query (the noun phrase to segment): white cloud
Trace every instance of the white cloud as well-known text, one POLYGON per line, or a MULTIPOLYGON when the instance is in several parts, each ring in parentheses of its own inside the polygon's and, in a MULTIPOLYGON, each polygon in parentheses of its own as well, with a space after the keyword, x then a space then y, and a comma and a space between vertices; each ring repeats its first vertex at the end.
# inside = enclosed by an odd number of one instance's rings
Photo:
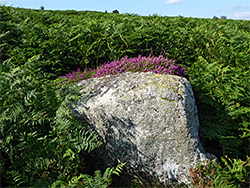
POLYGON ((234 9, 245 9, 249 10, 250 6, 244 6, 236 4, 232 4, 231 8, 234 9))
POLYGON ((165 1, 165 4, 176 4, 180 2, 182 0, 169 0, 165 1))
POLYGON ((234 4, 232 6, 233 9, 241 9, 245 7, 240 5, 234 4))
POLYGON ((213 11, 217 13, 223 11, 220 9, 214 9, 213 11))
POLYGON ((250 11, 247 11, 243 12, 238 12, 233 15, 234 18, 239 19, 245 19, 250 20, 250 11))

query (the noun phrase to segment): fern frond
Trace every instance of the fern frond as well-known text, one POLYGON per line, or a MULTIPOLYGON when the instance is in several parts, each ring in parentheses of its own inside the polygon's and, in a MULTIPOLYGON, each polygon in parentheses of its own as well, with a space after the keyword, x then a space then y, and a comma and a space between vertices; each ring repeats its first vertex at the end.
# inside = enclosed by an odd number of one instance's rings
POLYGON ((27 182, 28 178, 27 176, 23 176, 23 175, 18 172, 20 171, 18 171, 12 170, 14 171, 9 171, 8 174, 9 175, 11 176, 14 182, 12 183, 18 187, 20 187, 24 185, 28 182, 28 180, 27 182))
POLYGON ((103 175, 102 174, 100 170, 95 171, 94 176, 91 176, 86 174, 82 174, 78 176, 73 177, 69 183, 69 186, 72 187, 77 187, 80 185, 82 186, 80 187, 93 188, 104 188, 108 187, 111 183, 112 182, 111 175, 115 174, 119 176, 123 167, 126 164, 119 164, 117 167, 113 168, 107 168, 103 175))

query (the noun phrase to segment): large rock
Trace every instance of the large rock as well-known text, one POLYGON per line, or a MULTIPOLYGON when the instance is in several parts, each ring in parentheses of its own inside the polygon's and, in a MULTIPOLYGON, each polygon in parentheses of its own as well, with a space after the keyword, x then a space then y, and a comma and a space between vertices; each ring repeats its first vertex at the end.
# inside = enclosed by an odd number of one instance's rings
POLYGON ((126 166, 132 175, 137 176, 147 176, 166 184, 174 180, 185 183, 190 183, 190 174, 189 169, 195 167, 199 161, 210 160, 209 156, 204 150, 199 140, 198 132, 199 126, 197 111, 195 101, 190 83, 184 78, 171 75, 161 75, 148 72, 146 73, 127 73, 86 80, 79 83, 82 88, 81 92, 83 96, 81 101, 76 102, 74 109, 88 124, 96 129, 102 138, 105 144, 105 151, 100 152, 100 157, 104 159, 105 163, 110 164, 116 161, 122 163, 126 162, 126 166))

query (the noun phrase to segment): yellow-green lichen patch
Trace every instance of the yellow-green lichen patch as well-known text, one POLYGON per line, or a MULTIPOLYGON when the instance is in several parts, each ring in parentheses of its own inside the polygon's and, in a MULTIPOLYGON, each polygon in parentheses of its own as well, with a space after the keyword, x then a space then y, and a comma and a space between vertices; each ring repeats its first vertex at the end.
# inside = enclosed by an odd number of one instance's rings
POLYGON ((145 94, 143 93, 158 93, 160 96, 157 97, 167 102, 175 102, 178 100, 183 100, 184 96, 185 88, 183 84, 179 81, 183 78, 180 78, 176 76, 169 75, 153 74, 145 74, 143 78, 138 84, 138 87, 134 88, 131 92, 140 96, 145 94))

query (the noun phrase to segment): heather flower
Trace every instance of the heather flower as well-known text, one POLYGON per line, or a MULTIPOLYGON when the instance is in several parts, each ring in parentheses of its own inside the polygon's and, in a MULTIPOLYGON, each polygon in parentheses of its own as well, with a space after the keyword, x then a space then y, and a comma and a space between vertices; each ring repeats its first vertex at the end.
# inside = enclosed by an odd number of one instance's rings
POLYGON ((111 62, 107 62, 92 70, 93 69, 86 70, 82 73, 78 67, 77 71, 73 71, 70 73, 62 77, 68 80, 71 80, 80 81, 84 79, 106 76, 107 75, 112 75, 126 72, 130 71, 131 72, 152 72, 160 74, 169 74, 176 75, 184 77, 186 69, 177 64, 172 60, 168 60, 168 59, 161 56, 157 57, 153 56, 143 57, 140 54, 138 57, 132 58, 125 57, 120 60, 118 59, 111 62))
POLYGON ((78 82, 82 80, 87 79, 91 76, 88 75, 90 75, 90 71, 86 71, 86 70, 82 72, 80 69, 79 67, 76 71, 72 71, 72 72, 67 74, 63 76, 60 77, 66 80, 64 81, 73 81, 78 82))

